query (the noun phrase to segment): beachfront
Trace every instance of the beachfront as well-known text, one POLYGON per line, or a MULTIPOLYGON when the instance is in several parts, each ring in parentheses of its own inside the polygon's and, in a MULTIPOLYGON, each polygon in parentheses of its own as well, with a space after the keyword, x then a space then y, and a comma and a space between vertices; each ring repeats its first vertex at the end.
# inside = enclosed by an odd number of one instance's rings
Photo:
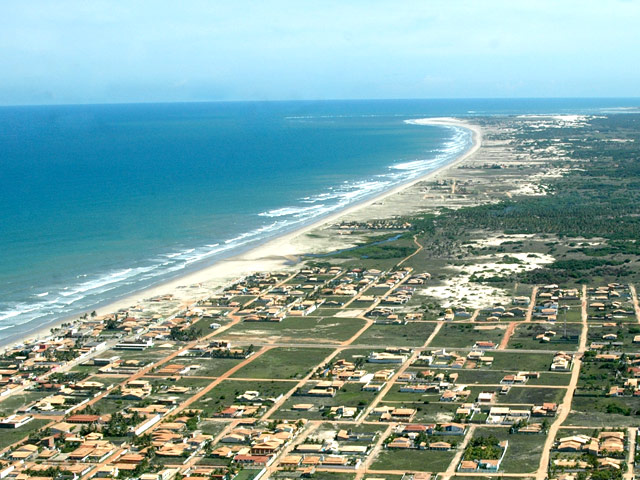
MULTIPOLYGON (((368 215, 367 210, 373 205, 424 180, 435 177, 472 155, 480 146, 482 135, 480 128, 464 121, 448 118, 434 118, 417 121, 415 125, 444 125, 467 128, 473 131, 473 143, 469 150, 449 164, 416 179, 330 215, 311 224, 277 238, 237 256, 217 262, 213 265, 159 284, 98 308, 96 312, 101 315, 130 307, 143 301, 147 298, 170 294, 174 298, 179 299, 182 306, 186 306, 216 291, 226 284, 253 272, 278 270, 294 268, 301 255, 308 254, 325 253, 331 250, 335 245, 333 240, 322 241, 317 238, 308 237, 308 233, 339 221, 341 217, 354 216, 366 221, 368 215)), ((9 341, 15 343, 40 337, 47 334, 52 327, 76 319, 74 316, 61 319, 54 323, 43 326, 36 325, 35 329, 9 341)), ((398 211, 395 205, 396 211, 382 210, 381 215, 394 215, 411 212, 410 210, 398 211)), ((0 346, 6 345, 8 341, 0 339, 0 346)))

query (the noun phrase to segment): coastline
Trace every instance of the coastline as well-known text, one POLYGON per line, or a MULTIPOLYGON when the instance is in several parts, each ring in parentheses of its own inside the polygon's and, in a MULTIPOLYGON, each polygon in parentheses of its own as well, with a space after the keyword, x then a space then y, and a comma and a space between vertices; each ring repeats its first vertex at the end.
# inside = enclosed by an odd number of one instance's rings
MULTIPOLYGON (((475 154, 482 144, 482 131, 480 127, 459 119, 448 117, 435 117, 432 118, 413 119, 407 122, 416 125, 430 125, 466 128, 472 132, 472 143, 470 148, 461 155, 450 162, 426 174, 394 187, 375 196, 328 215, 310 224, 269 240, 246 251, 204 267, 131 294, 96 309, 97 315, 102 315, 133 306, 148 298, 170 294, 179 299, 187 286, 208 284, 209 294, 231 282, 254 272, 288 270, 299 264, 299 256, 306 253, 314 253, 313 238, 302 240, 307 233, 332 223, 345 216, 360 213, 370 206, 407 189, 420 182, 433 179, 463 162, 475 154)), ((31 342, 49 335, 50 330, 77 319, 77 314, 23 333, 22 337, 8 340, 6 344, 0 340, 0 348, 5 349, 18 344, 31 342)), ((184 307, 191 305, 205 296, 192 293, 180 299, 184 307)), ((361 216, 363 220, 367 219, 366 214, 361 216)))

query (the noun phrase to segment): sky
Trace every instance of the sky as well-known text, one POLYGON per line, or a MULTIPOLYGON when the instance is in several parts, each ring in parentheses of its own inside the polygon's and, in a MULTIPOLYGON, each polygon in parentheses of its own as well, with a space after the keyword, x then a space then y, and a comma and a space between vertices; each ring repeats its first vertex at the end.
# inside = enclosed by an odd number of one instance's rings
POLYGON ((0 105, 249 100, 545 97, 640 97, 640 1, 632 0, 388 0, 259 0, 125 0, 0 0, 0 105))

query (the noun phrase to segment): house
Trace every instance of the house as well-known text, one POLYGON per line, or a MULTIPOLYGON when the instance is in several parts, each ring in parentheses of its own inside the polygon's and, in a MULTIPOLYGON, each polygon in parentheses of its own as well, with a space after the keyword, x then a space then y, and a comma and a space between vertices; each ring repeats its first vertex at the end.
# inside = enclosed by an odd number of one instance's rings
POLYGON ((385 363, 400 364, 404 363, 407 359, 407 355, 388 353, 390 352, 372 352, 369 356, 367 360, 370 363, 385 363))
POLYGON ((477 402, 486 404, 489 403, 493 403, 495 400, 495 393, 493 392, 480 392, 477 399, 477 402))
POLYGON ((12 451, 9 455, 9 459, 14 460, 20 460, 24 461, 33 458, 38 452, 38 447, 34 445, 30 444, 25 444, 12 451))
POLYGON ((509 441, 505 440, 506 441, 499 442, 497 446, 503 451, 499 459, 486 459, 462 460, 458 466, 458 472, 473 472, 482 471, 495 472, 499 471, 501 463, 506 453, 509 441))
POLYGON ((387 448, 392 449, 409 449, 414 448, 414 442, 410 438, 404 437, 395 437, 387 446, 387 448))
POLYGON ((548 417, 552 417, 556 415, 559 406, 555 403, 550 402, 546 402, 541 405, 535 405, 532 407, 531 414, 532 417, 542 417, 540 416, 548 417))
POLYGON ((0 428, 16 429, 21 427, 33 420, 33 417, 28 415, 22 415, 14 414, 0 420, 0 428))
POLYGON ((460 472, 467 473, 476 472, 478 468, 478 463, 475 461, 462 460, 459 465, 458 470, 460 472))
POLYGON ((324 446, 321 444, 301 444, 296 446, 295 451, 303 453, 320 453, 324 451, 324 446))
POLYGON ((115 345, 114 349, 118 350, 139 350, 141 351, 153 346, 155 344, 151 338, 145 339, 139 339, 134 340, 126 340, 115 345))
POLYGON ((442 434, 451 435, 462 435, 465 433, 466 427, 464 424, 456 423, 445 423, 440 425, 442 434))
POLYGON ((520 427, 517 429, 517 433, 532 434, 542 433, 543 431, 543 427, 541 423, 532 423, 527 425, 520 427))
POLYGON ((454 402, 457 400, 458 396, 456 392, 452 390, 445 390, 441 396, 440 399, 441 402, 454 402))
POLYGON ((511 385, 515 384, 519 385, 524 384, 527 382, 527 377, 523 375, 517 374, 516 375, 512 374, 506 374, 502 379, 500 383, 505 384, 509 384, 511 385))
POLYGON ((272 457, 267 456, 255 455, 242 454, 238 454, 233 457, 233 461, 241 465, 246 468, 263 468, 268 464, 272 457))
POLYGON ((274 455, 280 448, 285 441, 274 439, 254 444, 251 448, 251 455, 274 455))
POLYGON ((71 424, 91 424, 96 423, 100 421, 100 416, 98 415, 79 414, 75 414, 68 417, 65 421, 71 424))
POLYGON ((625 389, 621 387, 617 386, 612 386, 608 392, 608 396, 613 397, 617 397, 624 396, 625 392, 625 389))
POLYGON ((557 352, 554 357, 550 369, 553 371, 568 371, 570 370, 573 358, 572 355, 567 354, 564 352, 557 352))
POLYGON ((451 450, 452 446, 450 443, 446 442, 434 442, 429 444, 429 448, 430 450, 443 451, 447 451, 451 450))
POLYGON ((485 350, 497 348, 497 344, 493 342, 489 341, 476 341, 473 347, 475 349, 485 350))

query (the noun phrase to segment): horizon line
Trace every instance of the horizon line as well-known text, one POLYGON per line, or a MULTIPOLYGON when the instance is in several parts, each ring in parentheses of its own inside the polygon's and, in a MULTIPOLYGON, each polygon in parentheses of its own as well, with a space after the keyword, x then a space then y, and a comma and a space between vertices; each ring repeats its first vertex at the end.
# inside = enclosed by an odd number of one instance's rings
POLYGON ((372 98, 368 99, 360 98, 303 99, 249 100, 236 99, 226 100, 185 100, 173 101, 169 100, 147 101, 84 102, 74 103, 32 103, 10 104, 0 104, 0 108, 35 107, 57 106, 58 107, 91 106, 128 105, 157 105, 190 104, 229 103, 294 103, 313 102, 317 103, 328 102, 378 102, 401 101, 451 101, 474 100, 640 100, 640 96, 569 96, 565 97, 557 96, 538 96, 528 97, 432 97, 372 98))

